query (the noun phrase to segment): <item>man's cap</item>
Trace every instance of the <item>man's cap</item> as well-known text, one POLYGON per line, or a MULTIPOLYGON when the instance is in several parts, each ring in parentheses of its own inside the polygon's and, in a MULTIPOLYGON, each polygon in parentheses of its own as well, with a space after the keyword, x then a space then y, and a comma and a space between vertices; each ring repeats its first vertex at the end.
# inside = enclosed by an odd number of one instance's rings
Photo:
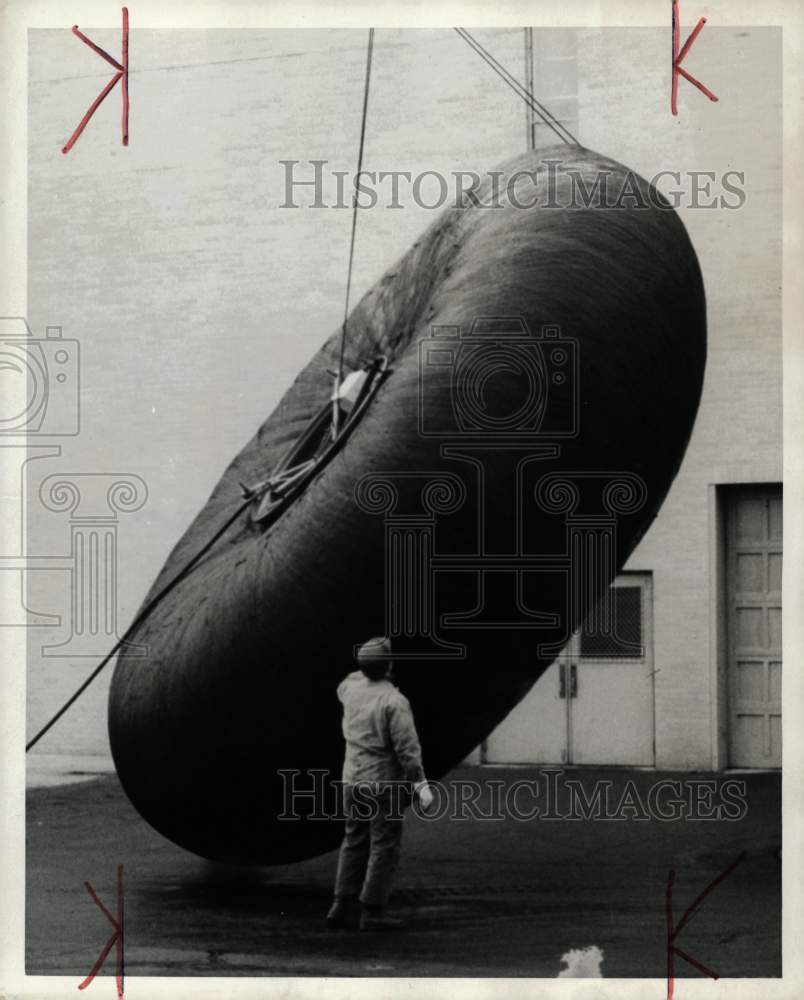
POLYGON ((386 637, 376 637, 369 640, 362 645, 358 651, 357 656, 357 661, 359 665, 370 664, 375 664, 379 661, 390 660, 392 653, 391 641, 386 637))

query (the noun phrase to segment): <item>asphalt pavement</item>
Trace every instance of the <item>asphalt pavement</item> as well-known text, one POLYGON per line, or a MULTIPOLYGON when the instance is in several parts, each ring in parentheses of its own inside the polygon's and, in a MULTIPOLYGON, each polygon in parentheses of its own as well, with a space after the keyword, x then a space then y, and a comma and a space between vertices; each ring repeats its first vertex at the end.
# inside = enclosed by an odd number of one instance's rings
MULTIPOLYGON (((673 925, 712 881, 723 875, 676 938, 677 946, 720 977, 778 977, 781 973, 781 781, 779 773, 701 774, 570 768, 553 778, 531 768, 464 768, 451 773, 431 819, 408 815, 392 908, 408 925, 387 935, 328 930, 323 920, 330 901, 336 853, 282 868, 243 869, 212 864, 183 851, 152 830, 131 807, 114 775, 56 788, 32 789, 27 795, 27 857, 26 972, 75 976, 78 983, 88 973, 112 929, 83 887, 86 879, 114 912, 117 866, 123 864, 126 976, 478 976, 557 977, 562 970, 607 977, 665 977, 667 973, 667 888, 673 871, 673 925), (467 808, 458 799, 472 800, 470 781, 481 790, 467 808), (554 782, 555 800, 547 801, 546 782, 554 782), (593 961, 578 960, 579 950, 593 961)), ((676 977, 704 975, 676 957, 676 977)))

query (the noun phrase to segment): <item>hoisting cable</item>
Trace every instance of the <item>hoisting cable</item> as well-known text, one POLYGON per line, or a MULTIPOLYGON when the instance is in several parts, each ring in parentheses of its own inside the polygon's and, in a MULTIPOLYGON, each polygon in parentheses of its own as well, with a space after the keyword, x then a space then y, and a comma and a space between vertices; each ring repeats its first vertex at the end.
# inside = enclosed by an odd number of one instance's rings
POLYGON ((579 142, 565 126, 540 102, 503 66, 496 59, 487 49, 464 28, 455 27, 455 31, 519 96, 564 143, 580 146, 579 142))
MULTIPOLYGON (((26 753, 30 751, 86 690, 120 649, 132 633, 179 583, 258 496, 270 490, 280 497, 292 494, 306 479, 315 473, 317 461, 308 461, 288 469, 284 469, 252 489, 243 486, 245 498, 232 514, 166 586, 161 589, 140 611, 108 653, 73 694, 26 745, 26 753)), ((343 381, 343 368, 354 254, 357 211, 357 192, 354 197, 344 314, 337 379, 332 402, 332 437, 334 442, 339 436, 340 404, 338 392, 343 381)), ((369 29, 356 183, 362 170, 373 49, 374 29, 369 29)), ((363 411, 387 369, 387 361, 383 358, 373 363, 373 385, 362 396, 362 400, 350 417, 348 424, 363 411)))
POLYGON ((28 753, 78 699, 115 655, 139 625, 143 623, 168 594, 180 583, 241 515, 257 498, 265 498, 269 501, 267 514, 258 518, 265 526, 272 523, 315 475, 320 467, 340 451, 390 370, 386 356, 379 356, 359 374, 355 376, 358 386, 355 397, 340 434, 319 457, 293 464, 292 457, 300 443, 304 445, 306 436, 314 431, 319 418, 315 418, 301 438, 278 463, 271 477, 251 488, 241 484, 244 499, 232 513, 178 572, 138 613, 120 638, 75 692, 25 746, 28 753))
POLYGON ((48 722, 26 745, 26 753, 35 745, 65 713, 88 687, 117 652, 138 625, 142 623, 170 591, 186 576, 189 571, 206 553, 234 522, 251 502, 253 498, 249 496, 199 550, 182 568, 173 579, 154 596, 142 609, 101 662, 48 722))
MULTIPOLYGON (((373 52, 374 28, 369 28, 368 38, 360 137, 357 164, 357 172, 355 176, 355 193, 353 197, 351 231, 345 299, 344 316, 342 327, 339 361, 335 396, 343 380, 343 370, 352 278, 358 205, 357 194, 357 186, 362 170, 369 94, 373 52)), ((340 413, 337 399, 333 399, 333 418, 332 435, 333 439, 338 436, 340 413)))

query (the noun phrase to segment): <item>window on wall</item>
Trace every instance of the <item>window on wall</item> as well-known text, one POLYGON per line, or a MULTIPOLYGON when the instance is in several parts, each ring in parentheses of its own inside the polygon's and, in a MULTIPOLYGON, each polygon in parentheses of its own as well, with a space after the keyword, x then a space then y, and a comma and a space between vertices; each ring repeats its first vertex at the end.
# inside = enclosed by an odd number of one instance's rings
POLYGON ((639 586, 620 585, 615 587, 610 587, 606 599, 608 605, 598 606, 596 612, 580 631, 580 653, 582 657, 597 658, 642 658, 644 654, 643 646, 644 594, 643 588, 639 586))

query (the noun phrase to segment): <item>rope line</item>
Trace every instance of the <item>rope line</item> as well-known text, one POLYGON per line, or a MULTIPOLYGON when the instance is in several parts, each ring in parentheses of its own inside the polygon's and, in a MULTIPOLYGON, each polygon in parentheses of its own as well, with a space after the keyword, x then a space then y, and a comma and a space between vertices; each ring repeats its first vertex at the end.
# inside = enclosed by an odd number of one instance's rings
MULTIPOLYGON (((70 708, 97 677, 118 651, 137 626, 143 622, 163 599, 188 573, 251 503, 253 498, 249 496, 177 574, 175 578, 153 597, 134 619, 120 638, 99 664, 73 694, 26 745, 26 753, 31 750, 52 727, 70 708)), ((338 374, 338 386, 342 382, 344 355, 353 266, 357 212, 357 192, 354 197, 344 315, 338 374)), ((373 48, 374 28, 369 29, 360 138, 356 181, 362 171, 373 48)))
POLYGON ((35 745, 66 712, 101 672, 138 625, 143 622, 163 599, 178 584, 234 522, 252 501, 253 497, 249 496, 199 550, 182 568, 172 580, 148 602, 134 619, 120 638, 99 664, 74 693, 38 733, 26 745, 26 754, 35 745))
MULTIPOLYGON (((344 312, 338 371, 338 387, 343 379, 343 369, 352 278, 358 205, 356 189, 353 199, 353 207, 344 312)), ((360 137, 356 176, 354 183, 358 183, 362 170, 371 72, 374 36, 374 28, 370 28, 368 35, 367 52, 360 137)))
MULTIPOLYGON (((140 612, 105 657, 73 694, 26 745, 26 753, 31 750, 52 727, 70 708, 97 677, 118 651, 137 626, 143 622, 163 599, 183 578, 250 504, 253 498, 249 496, 179 572, 174 579, 159 592, 140 612)), ((346 291, 338 374, 338 386, 342 382, 344 356, 352 277, 358 204, 356 192, 354 197, 346 291)), ((369 28, 360 137, 356 181, 362 171, 373 48, 374 31, 369 28)), ((333 428, 335 437, 338 430, 337 426, 333 428)))
POLYGON ((456 27, 455 31, 490 67, 542 120, 564 143, 580 146, 579 142, 569 130, 529 91, 503 66, 496 59, 487 49, 465 29, 456 27))
MULTIPOLYGON (((159 591, 141 610, 105 657, 68 700, 26 746, 26 754, 38 742, 75 702, 99 674, 137 627, 144 622, 161 602, 190 572, 256 498, 268 490, 285 499, 295 491, 303 488, 305 476, 312 475, 317 464, 317 459, 287 468, 280 463, 280 470, 264 482, 250 489, 241 483, 245 498, 191 559, 187 561, 172 580, 159 591)), ((353 409, 348 415, 342 431, 324 454, 322 461, 340 451, 349 436, 350 430, 360 418, 389 371, 388 360, 385 356, 378 356, 371 365, 371 378, 367 389, 363 389, 353 409)), ((299 446, 297 441, 291 451, 299 446)), ((318 418, 314 418, 313 425, 317 423, 318 418)))

